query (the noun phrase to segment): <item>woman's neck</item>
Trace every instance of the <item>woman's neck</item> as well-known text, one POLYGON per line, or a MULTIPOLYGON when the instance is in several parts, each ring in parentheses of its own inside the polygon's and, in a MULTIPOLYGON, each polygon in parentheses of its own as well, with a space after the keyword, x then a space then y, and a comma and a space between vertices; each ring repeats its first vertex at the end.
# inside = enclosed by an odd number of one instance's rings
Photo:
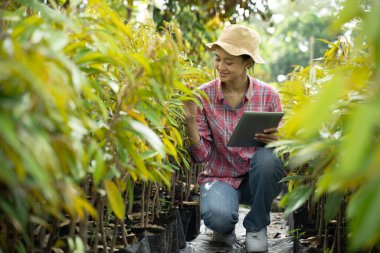
POLYGON ((229 93, 241 93, 246 92, 246 91, 248 88, 248 77, 246 74, 245 76, 228 82, 223 82, 222 85, 223 91, 229 93))

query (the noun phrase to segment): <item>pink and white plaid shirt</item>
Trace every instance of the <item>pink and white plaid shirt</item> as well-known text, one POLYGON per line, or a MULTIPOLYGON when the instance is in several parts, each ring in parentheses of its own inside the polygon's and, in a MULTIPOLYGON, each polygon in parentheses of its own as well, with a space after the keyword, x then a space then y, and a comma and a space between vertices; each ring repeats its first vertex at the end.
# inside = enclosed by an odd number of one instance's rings
POLYGON ((199 87, 202 90, 208 95, 209 99, 201 98, 203 109, 198 108, 197 122, 201 138, 199 142, 190 148, 191 155, 195 162, 204 163, 204 171, 199 174, 198 183, 202 184, 215 181, 224 182, 236 188, 238 188, 243 179, 243 175, 247 173, 250 169, 250 159, 255 152, 255 147, 246 147, 242 148, 236 147, 227 147, 227 143, 233 131, 244 111, 266 111, 270 112, 275 111, 282 111, 280 99, 276 89, 269 85, 253 78, 249 77, 249 87, 242 105, 233 110, 224 99, 220 80, 216 79, 199 87))

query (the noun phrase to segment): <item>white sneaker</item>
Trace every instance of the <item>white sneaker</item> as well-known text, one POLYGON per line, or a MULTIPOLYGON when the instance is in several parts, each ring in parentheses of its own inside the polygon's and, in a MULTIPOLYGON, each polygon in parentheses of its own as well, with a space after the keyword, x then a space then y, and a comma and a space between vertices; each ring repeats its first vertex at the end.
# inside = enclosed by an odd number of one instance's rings
POLYGON ((266 227, 257 232, 247 232, 246 235, 246 252, 264 252, 268 251, 268 242, 267 233, 267 229, 266 227))
POLYGON ((236 236, 235 231, 231 232, 232 233, 225 234, 219 233, 214 231, 213 234, 212 240, 213 242, 222 243, 228 246, 232 246, 234 243, 236 239, 236 236))

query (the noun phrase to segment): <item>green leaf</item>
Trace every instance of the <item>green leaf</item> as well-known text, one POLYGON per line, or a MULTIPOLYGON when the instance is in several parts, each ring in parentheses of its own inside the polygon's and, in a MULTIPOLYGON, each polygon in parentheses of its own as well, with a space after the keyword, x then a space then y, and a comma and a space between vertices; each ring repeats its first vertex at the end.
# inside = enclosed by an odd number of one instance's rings
POLYGON ((106 56, 103 54, 99 52, 98 52, 87 51, 80 54, 77 54, 76 58, 74 60, 79 66, 83 65, 86 66, 92 64, 97 64, 104 63, 108 62, 106 56))
POLYGON ((307 178, 306 176, 302 175, 291 175, 293 176, 289 176, 285 177, 281 180, 278 182, 286 182, 294 180, 303 180, 307 178))
POLYGON ((107 180, 105 180, 104 182, 106 193, 107 191, 107 197, 111 206, 112 209, 115 214, 120 220, 124 220, 125 210, 125 205, 122 197, 119 191, 113 181, 107 180))
POLYGON ((124 143, 126 150, 127 148, 128 153, 132 159, 135 165, 139 171, 140 172, 139 176, 144 179, 147 179, 151 177, 151 175, 149 171, 147 169, 142 158, 141 154, 139 154, 136 148, 137 147, 131 146, 134 144, 132 143, 124 143))
POLYGON ((0 210, 6 214, 10 220, 12 224, 16 229, 16 230, 20 232, 26 229, 26 225, 28 216, 25 211, 26 211, 26 208, 19 205, 21 203, 16 203, 16 206, 13 205, 15 204, 11 204, 3 200, 0 200, 0 210))
POLYGON ((71 28, 75 27, 70 19, 69 19, 64 15, 58 11, 54 10, 46 5, 39 2, 35 0, 19 0, 19 2, 27 5, 35 9, 40 13, 42 17, 56 21, 63 24, 64 22, 66 25, 70 25, 71 28))
POLYGON ((155 149, 159 152, 162 157, 164 157, 166 153, 164 147, 164 145, 160 139, 157 135, 152 129, 145 125, 139 122, 134 120, 128 119, 127 121, 129 124, 134 130, 137 133, 145 140, 155 149))
POLYGON ((350 243, 353 250, 374 245, 380 238, 380 221, 379 217, 380 203, 380 177, 378 176, 373 180, 365 185, 361 187, 361 189, 353 195, 348 205, 347 212, 347 216, 350 220, 350 229, 352 233, 350 243))
POLYGON ((101 150, 97 150, 97 152, 95 156, 95 161, 94 178, 95 184, 98 185, 104 177, 106 174, 106 168, 102 151, 101 150))
POLYGON ((161 128, 162 128, 161 123, 161 117, 162 110, 158 111, 156 110, 162 107, 159 104, 158 108, 151 103, 142 102, 142 103, 137 104, 137 108, 138 108, 140 112, 142 112, 147 119, 152 123, 154 127, 161 128))
POLYGON ((128 198, 129 206, 131 209, 134 201, 134 184, 130 177, 127 177, 126 181, 128 193, 128 198))
POLYGON ((147 158, 152 158, 158 155, 158 152, 155 150, 149 150, 147 151, 146 151, 141 154, 141 158, 144 160, 149 159, 147 158))
POLYGON ((169 172, 173 172, 178 169, 177 167, 171 164, 160 163, 160 162, 147 161, 147 164, 152 166, 156 168, 161 168, 169 172))
POLYGON ((308 200, 310 196, 313 192, 313 187, 304 185, 296 188, 292 191, 286 194, 284 198, 281 201, 281 205, 286 205, 284 213, 285 217, 289 215, 300 207, 308 200))
POLYGON ((343 193, 337 192, 336 194, 335 192, 327 195, 326 200, 324 207, 324 217, 326 225, 329 221, 330 221, 336 217, 340 209, 342 202, 344 199, 345 194, 343 193))
POLYGON ((345 83, 345 78, 346 72, 344 67, 339 72, 337 72, 332 79, 324 83, 323 87, 318 95, 318 100, 308 103, 297 111, 296 111, 294 116, 287 121, 286 131, 288 132, 289 136, 293 136, 297 135, 301 137, 306 140, 311 138, 315 136, 319 136, 319 132, 322 127, 324 123, 330 121, 333 117, 332 109, 332 105, 342 97, 342 93, 345 83), (302 125, 302 129, 298 128, 302 125))
POLYGON ((379 108, 377 103, 371 104, 361 105, 353 111, 347 124, 347 128, 344 140, 343 138, 340 154, 338 157, 338 163, 340 166, 334 171, 333 176, 340 179, 342 181, 343 179, 356 181, 367 172, 369 159, 370 149, 372 149, 374 140, 374 130, 380 119, 379 108))

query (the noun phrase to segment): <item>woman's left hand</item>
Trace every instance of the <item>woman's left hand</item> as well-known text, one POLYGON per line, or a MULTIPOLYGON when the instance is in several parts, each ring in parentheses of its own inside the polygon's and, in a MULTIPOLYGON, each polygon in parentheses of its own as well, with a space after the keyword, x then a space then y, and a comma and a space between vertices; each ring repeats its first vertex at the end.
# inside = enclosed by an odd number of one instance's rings
POLYGON ((271 142, 279 140, 279 137, 276 135, 274 134, 278 132, 278 128, 269 128, 264 130, 264 133, 256 133, 254 137, 255 140, 258 141, 262 142, 266 144, 270 143, 271 142))

